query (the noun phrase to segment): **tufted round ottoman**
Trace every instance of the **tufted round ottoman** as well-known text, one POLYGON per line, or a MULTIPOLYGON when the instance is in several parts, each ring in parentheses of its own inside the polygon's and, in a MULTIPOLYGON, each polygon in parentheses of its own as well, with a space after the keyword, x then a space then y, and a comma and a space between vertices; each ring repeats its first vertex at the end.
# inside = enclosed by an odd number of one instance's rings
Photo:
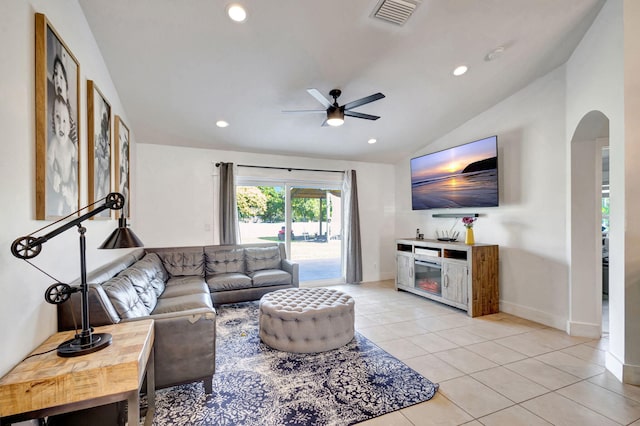
POLYGON ((265 295, 260 299, 259 320, 259 334, 262 341, 270 347, 283 351, 301 353, 321 352, 337 348, 351 341, 354 336, 354 307, 355 303, 352 297, 339 291, 325 288, 310 288, 306 289, 287 289, 275 291, 265 295))

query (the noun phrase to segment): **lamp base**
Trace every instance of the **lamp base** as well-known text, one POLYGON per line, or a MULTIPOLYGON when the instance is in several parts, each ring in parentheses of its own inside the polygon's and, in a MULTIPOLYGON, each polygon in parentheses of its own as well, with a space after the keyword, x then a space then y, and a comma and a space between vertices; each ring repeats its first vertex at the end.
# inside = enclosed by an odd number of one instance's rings
POLYGON ((63 342, 58 346, 57 351, 58 356, 63 357, 74 357, 96 352, 105 348, 111 344, 112 340, 112 335, 107 333, 95 333, 90 336, 91 342, 83 344, 80 338, 76 338, 63 342))

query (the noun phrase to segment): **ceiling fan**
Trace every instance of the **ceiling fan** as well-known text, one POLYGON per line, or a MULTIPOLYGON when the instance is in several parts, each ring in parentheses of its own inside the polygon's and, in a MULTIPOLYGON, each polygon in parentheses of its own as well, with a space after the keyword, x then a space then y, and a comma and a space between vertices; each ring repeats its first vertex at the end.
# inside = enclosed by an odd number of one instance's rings
POLYGON ((322 104, 327 109, 323 110, 296 110, 282 111, 285 113, 326 113, 326 119, 323 121, 322 126, 328 125, 331 126, 339 126, 343 124, 345 116, 371 120, 376 120, 381 117, 357 112, 351 110, 360 106, 376 101, 385 97, 385 95, 379 92, 348 103, 341 106, 338 104, 337 99, 342 93, 340 89, 333 89, 328 93, 333 99, 333 103, 329 100, 316 89, 310 88, 306 91, 322 104))

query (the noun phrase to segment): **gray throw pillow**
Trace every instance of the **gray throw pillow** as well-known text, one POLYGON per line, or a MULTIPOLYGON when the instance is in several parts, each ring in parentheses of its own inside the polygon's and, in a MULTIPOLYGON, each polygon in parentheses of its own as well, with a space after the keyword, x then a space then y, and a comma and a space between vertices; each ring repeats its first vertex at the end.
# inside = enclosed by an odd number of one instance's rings
POLYGON ((268 269, 279 269, 281 264, 280 251, 279 246, 275 246, 271 247, 249 247, 245 248, 245 253, 247 273, 251 274, 256 271, 268 269))

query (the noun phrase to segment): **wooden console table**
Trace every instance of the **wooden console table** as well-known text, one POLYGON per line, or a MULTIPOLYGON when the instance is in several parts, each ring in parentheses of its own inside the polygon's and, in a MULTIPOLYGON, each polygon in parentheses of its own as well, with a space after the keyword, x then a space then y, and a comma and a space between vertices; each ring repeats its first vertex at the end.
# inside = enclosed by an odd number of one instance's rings
MULTIPOLYGON (((120 401, 128 401, 128 422, 130 426, 139 425, 139 392, 146 373, 148 406, 145 424, 151 424, 155 409, 155 390, 153 345, 154 341, 154 320, 142 320, 95 328, 95 333, 112 333, 113 340, 110 346, 97 352, 70 358, 59 357, 55 350, 47 353, 26 358, 0 380, 0 425, 74 411, 120 401)), ((36 354, 55 348, 61 343, 74 337, 73 331, 55 333, 31 353, 36 354)))

